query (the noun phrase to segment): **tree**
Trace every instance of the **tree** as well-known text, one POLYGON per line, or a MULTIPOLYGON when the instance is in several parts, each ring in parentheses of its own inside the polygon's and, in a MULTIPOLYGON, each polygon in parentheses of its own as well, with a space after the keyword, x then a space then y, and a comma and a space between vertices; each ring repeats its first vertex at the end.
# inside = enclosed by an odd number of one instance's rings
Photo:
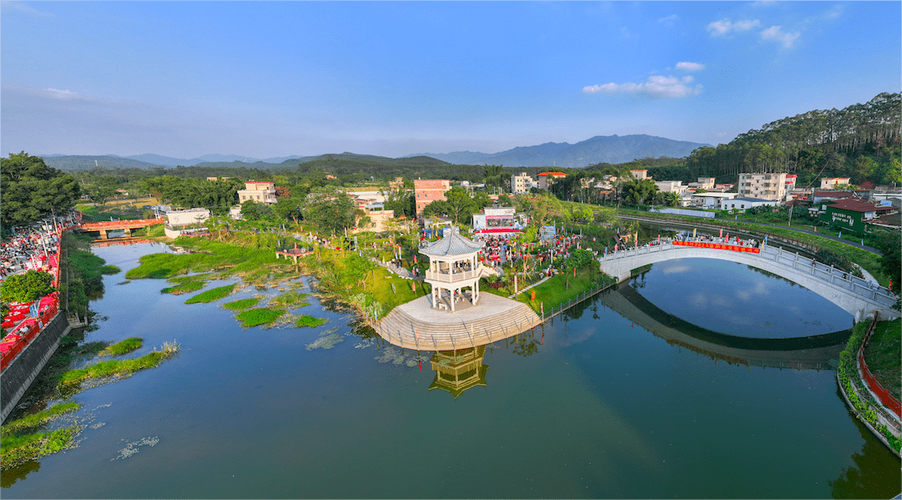
POLYGON ((499 165, 489 165, 485 164, 483 168, 485 177, 484 181, 487 187, 504 187, 503 170, 503 166, 499 165))
POLYGON ((85 190, 89 198, 97 206, 102 209, 105 205, 108 199, 112 197, 116 194, 117 178, 110 176, 104 176, 99 178, 98 178, 89 186, 85 190))
POLYGON ((448 214, 456 225, 459 221, 468 222, 472 217, 472 213, 477 210, 476 203, 470 196, 467 190, 456 185, 445 193, 447 207, 450 213, 448 214))
POLYGON ((29 156, 25 151, 18 154, 10 154, 9 158, 0 159, 0 178, 2 178, 2 197, 0 197, 0 217, 4 226, 27 223, 40 219, 55 212, 62 213, 72 209, 81 194, 80 186, 74 177, 47 166, 42 158, 29 156))
POLYGON ((354 227, 356 216, 356 208, 351 198, 331 187, 324 186, 314 188, 305 198, 302 210, 303 215, 305 219, 315 224, 320 228, 333 234, 354 227))
POLYGON ((880 264, 882 269, 885 274, 891 277, 892 281, 891 289, 895 295, 900 295, 900 281, 902 281, 902 249, 900 249, 900 239, 898 233, 887 231, 881 231, 878 241, 875 246, 884 254, 880 259, 880 264))
POLYGON ((4 282, 0 285, 0 295, 2 295, 4 302, 30 302, 54 292, 56 288, 52 287, 53 277, 51 274, 40 271, 29 270, 24 274, 20 274, 7 277, 4 282))
POLYGON ((641 205, 651 196, 653 196, 658 189, 653 180, 649 179, 635 179, 624 184, 622 189, 624 198, 632 205, 641 205))

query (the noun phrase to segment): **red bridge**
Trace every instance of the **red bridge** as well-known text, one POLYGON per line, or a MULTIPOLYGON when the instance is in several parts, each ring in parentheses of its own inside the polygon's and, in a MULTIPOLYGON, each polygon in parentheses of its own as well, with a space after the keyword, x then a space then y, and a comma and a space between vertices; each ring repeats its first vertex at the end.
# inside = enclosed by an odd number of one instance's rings
POLYGON ((132 229, 137 229, 146 227, 152 225, 161 224, 165 222, 161 217, 157 219, 123 220, 113 221, 108 221, 93 223, 87 223, 77 226, 77 230, 92 232, 96 231, 100 233, 101 239, 108 239, 107 233, 110 231, 124 230, 126 237, 130 237, 132 229))

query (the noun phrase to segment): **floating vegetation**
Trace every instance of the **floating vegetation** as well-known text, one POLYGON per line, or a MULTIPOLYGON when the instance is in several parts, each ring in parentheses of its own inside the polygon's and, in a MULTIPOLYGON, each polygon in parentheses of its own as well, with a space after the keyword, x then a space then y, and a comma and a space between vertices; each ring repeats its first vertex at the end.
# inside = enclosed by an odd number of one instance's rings
POLYGON ((306 350, 310 351, 314 349, 332 349, 339 343, 344 341, 344 336, 338 333, 339 326, 335 326, 320 334, 319 338, 313 342, 304 346, 306 350))
POLYGON ((86 380, 93 379, 101 379, 105 382, 114 379, 125 378, 137 371, 156 367, 165 359, 177 353, 181 347, 175 342, 166 342, 161 351, 154 351, 144 356, 132 359, 103 361, 86 367, 67 371, 59 378, 59 385, 63 387, 72 386, 86 380))
POLYGON ((0 427, 0 449, 0 469, 5 470, 19 465, 27 461, 35 459, 70 448, 75 447, 75 438, 83 427, 74 425, 47 432, 35 432, 39 428, 67 413, 72 412, 80 408, 77 402, 68 402, 59 404, 40 412, 18 419, 0 427))
POLYGON ((126 285, 132 282, 130 281, 132 280, 125 280, 116 284, 119 285, 126 285))
POLYGON ((310 305, 306 300, 307 294, 295 291, 287 292, 273 298, 270 302, 270 304, 284 307, 300 307, 310 305))
POLYGON ((363 341, 356 344, 355 345, 354 347, 358 349, 364 349, 370 347, 375 344, 375 340, 373 339, 363 339, 363 341))
POLYGON ((203 303, 208 303, 228 296, 234 291, 235 284, 214 288, 201 293, 190 298, 185 301, 186 304, 203 303))
POLYGON ((380 355, 373 358, 380 363, 386 363, 390 362, 396 366, 405 365, 408 367, 412 367, 417 366, 419 362, 429 360, 428 356, 414 354, 408 357, 403 354, 401 349, 394 346, 392 346, 382 351, 380 355))
POLYGON ((240 313, 235 318, 243 322, 243 327, 252 327, 261 325, 271 323, 284 314, 285 314, 286 310, 280 309, 255 308, 246 310, 240 313))
POLYGON ((104 266, 100 268, 100 270, 101 274, 108 275, 112 275, 121 272, 121 270, 119 267, 112 265, 104 265, 104 266))
POLYGON ((105 348, 98 353, 98 356, 103 357, 114 357, 123 355, 136 350, 143 346, 143 339, 136 337, 132 337, 109 346, 105 348))
POLYGON ((127 443, 125 447, 119 450, 118 456, 110 460, 112 461, 126 459, 139 452, 141 447, 145 446, 152 447, 156 446, 160 440, 156 435, 152 437, 145 437, 138 441, 127 443))
POLYGON ((324 318, 318 318, 313 316, 307 315, 303 315, 295 322, 295 326, 299 328, 306 327, 316 327, 321 325, 327 322, 328 320, 324 318))
POLYGON ((75 438, 83 428, 79 426, 71 426, 48 432, 23 435, 14 435, 2 438, 2 452, 0 452, 0 469, 5 470, 32 460, 75 447, 75 438))
POLYGON ((78 410, 80 406, 79 403, 73 401, 55 405, 43 411, 26 416, 8 423, 0 427, 0 436, 4 437, 31 432, 66 413, 72 412, 78 410))
POLYGON ((252 298, 236 300, 223 304, 224 308, 232 310, 243 310, 253 306, 257 304, 261 299, 257 297, 252 297, 252 298))

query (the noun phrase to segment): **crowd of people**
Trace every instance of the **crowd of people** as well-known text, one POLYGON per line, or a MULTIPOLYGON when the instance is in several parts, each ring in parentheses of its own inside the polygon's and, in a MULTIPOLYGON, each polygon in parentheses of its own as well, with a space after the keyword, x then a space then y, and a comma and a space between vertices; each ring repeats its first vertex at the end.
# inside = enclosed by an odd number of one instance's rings
POLYGON ((47 270, 51 258, 59 253, 59 235, 62 230, 80 223, 77 213, 52 218, 48 218, 28 226, 21 226, 12 228, 12 234, 8 240, 0 243, 0 282, 13 275, 24 273, 29 270, 47 270))

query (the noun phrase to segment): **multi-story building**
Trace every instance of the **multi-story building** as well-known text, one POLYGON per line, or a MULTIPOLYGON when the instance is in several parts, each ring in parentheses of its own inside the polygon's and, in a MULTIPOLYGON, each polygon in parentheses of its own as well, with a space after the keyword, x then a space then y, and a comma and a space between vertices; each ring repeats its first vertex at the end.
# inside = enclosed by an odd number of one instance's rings
POLYGON ((531 188, 537 185, 534 179, 523 171, 521 174, 511 176, 511 192, 514 194, 523 194, 528 193, 531 188))
POLYGON ((647 175, 647 170, 630 170, 631 173, 635 179, 645 179, 649 178, 647 175))
POLYGON ((414 184, 416 211, 418 217, 427 205, 438 200, 444 201, 446 199, 444 193, 450 189, 450 180, 419 180, 414 180, 414 184))
POLYGON ((558 179, 566 177, 566 174, 562 172, 545 172, 538 174, 538 187, 544 190, 548 190, 553 183, 558 179))
POLYGON ((682 181, 654 181, 655 185, 657 186, 659 191, 664 192, 674 192, 680 195, 684 194, 686 191, 686 186, 682 186, 682 181))
POLYGON ((775 201, 784 201, 786 196, 786 173, 739 173, 739 180, 738 193, 739 197, 752 198, 757 198, 775 201))
POLYGON ((836 189, 836 186, 841 185, 848 185, 850 181, 850 178, 821 178, 821 184, 820 189, 836 189))
POLYGON ((688 184, 689 190, 694 190, 703 189, 707 191, 712 191, 715 187, 715 177, 699 177, 697 182, 692 182, 688 184))
POLYGON ((258 203, 277 204, 277 199, 275 187, 273 182, 260 182, 250 181, 245 183, 246 189, 238 191, 239 199, 239 203, 243 203, 246 201, 253 201, 258 203))

